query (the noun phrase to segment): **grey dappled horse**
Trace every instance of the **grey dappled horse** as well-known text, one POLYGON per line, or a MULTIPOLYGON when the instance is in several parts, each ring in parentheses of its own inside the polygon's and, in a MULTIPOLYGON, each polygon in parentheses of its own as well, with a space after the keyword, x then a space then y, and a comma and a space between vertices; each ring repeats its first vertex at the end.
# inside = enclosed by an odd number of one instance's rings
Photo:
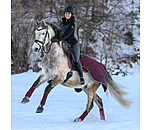
MULTIPOLYGON (((94 100, 100 110, 100 119, 105 120, 105 118, 102 100, 96 93, 96 91, 100 85, 101 84, 92 79, 89 73, 83 73, 83 74, 85 81, 85 85, 79 85, 80 79, 80 78, 77 71, 73 71, 73 75, 67 82, 63 83, 64 79, 66 78, 66 74, 70 71, 70 69, 68 65, 68 60, 67 56, 64 51, 64 47, 63 46, 62 41, 53 43, 51 43, 51 38, 52 38, 56 35, 54 29, 54 27, 57 31, 61 31, 61 28, 52 23, 51 24, 43 21, 41 22, 37 22, 37 28, 35 32, 36 36, 36 39, 31 49, 35 52, 41 52, 42 49, 45 53, 44 54, 43 60, 41 61, 42 67, 42 71, 40 75, 36 81, 34 82, 32 86, 26 94, 21 103, 25 103, 29 102, 29 99, 36 88, 46 81, 49 83, 44 92, 43 97, 38 108, 36 112, 39 113, 43 112, 43 107, 45 104, 47 97, 51 90, 59 84, 69 87, 74 88, 81 88, 87 95, 87 102, 86 109, 80 117, 75 119, 74 122, 78 122, 83 121, 93 107, 93 102, 94 100)), ((108 89, 111 95, 119 102, 121 106, 125 108, 129 108, 131 105, 132 101, 124 99, 123 96, 125 96, 129 93, 127 93, 122 90, 123 86, 120 85, 115 82, 108 73, 106 73, 105 80, 107 84, 108 89)))

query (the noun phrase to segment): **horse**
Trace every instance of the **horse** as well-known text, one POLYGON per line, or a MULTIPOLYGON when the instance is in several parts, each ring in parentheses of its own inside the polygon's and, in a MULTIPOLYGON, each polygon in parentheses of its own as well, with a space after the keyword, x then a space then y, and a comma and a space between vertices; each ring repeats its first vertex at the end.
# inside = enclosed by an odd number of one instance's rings
MULTIPOLYGON (((61 30, 62 29, 53 23, 50 23, 43 21, 40 22, 36 22, 37 26, 35 33, 35 37, 36 39, 33 44, 32 48, 33 52, 38 53, 42 51, 44 51, 44 56, 41 62, 42 68, 41 74, 33 84, 32 86, 25 95, 21 102, 22 103, 24 104, 29 102, 29 98, 30 98, 35 89, 45 82, 46 82, 50 83, 46 86, 41 102, 37 109, 36 113, 41 113, 43 112, 47 97, 51 90, 59 84, 60 84, 67 87, 75 88, 79 88, 83 90, 87 95, 87 103, 86 108, 82 115, 77 118, 74 119, 74 122, 80 122, 84 120, 85 118, 89 113, 93 107, 93 100, 99 108, 100 112, 100 118, 101 120, 105 120, 105 116, 104 112, 102 99, 100 98, 96 92, 99 87, 101 83, 95 81, 88 72, 83 74, 85 80, 85 84, 83 85, 79 85, 80 78, 77 71, 73 71, 72 73, 73 73, 72 77, 66 82, 64 82, 66 75, 70 70, 69 66, 68 65, 68 57, 66 53, 64 52, 69 51, 67 47, 63 47, 66 45, 63 41, 55 42, 51 42, 51 39, 56 36, 56 31, 60 32, 61 30)), ((129 94, 123 90, 124 87, 114 81, 108 72, 107 71, 104 80, 106 81, 108 89, 112 97, 116 99, 122 107, 128 109, 131 105, 132 101, 126 99, 123 97, 129 94)))

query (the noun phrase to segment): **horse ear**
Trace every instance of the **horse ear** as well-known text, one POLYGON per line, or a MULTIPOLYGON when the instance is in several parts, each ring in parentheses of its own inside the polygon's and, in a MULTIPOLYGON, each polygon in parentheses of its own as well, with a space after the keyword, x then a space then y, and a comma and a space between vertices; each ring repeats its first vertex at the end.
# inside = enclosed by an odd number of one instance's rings
POLYGON ((39 23, 39 21, 36 21, 36 25, 40 24, 39 23))
POLYGON ((46 25, 46 24, 43 20, 42 23, 45 27, 46 25))

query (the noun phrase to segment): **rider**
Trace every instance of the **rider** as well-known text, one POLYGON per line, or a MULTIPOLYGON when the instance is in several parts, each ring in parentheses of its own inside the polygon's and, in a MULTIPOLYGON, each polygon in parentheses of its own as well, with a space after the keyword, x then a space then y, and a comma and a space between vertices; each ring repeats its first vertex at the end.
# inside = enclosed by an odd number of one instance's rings
POLYGON ((57 39, 52 39, 52 42, 64 41, 68 41, 66 42, 69 43, 73 51, 74 51, 75 57, 76 66, 80 77, 81 82, 80 85, 86 84, 85 83, 85 81, 83 77, 82 65, 81 64, 79 56, 80 58, 80 48, 78 42, 74 36, 75 28, 75 17, 73 16, 75 12, 75 11, 74 7, 70 6, 67 6, 64 10, 65 17, 63 17, 61 22, 60 25, 61 28, 64 28, 62 32, 62 35, 60 39, 59 40, 57 39))

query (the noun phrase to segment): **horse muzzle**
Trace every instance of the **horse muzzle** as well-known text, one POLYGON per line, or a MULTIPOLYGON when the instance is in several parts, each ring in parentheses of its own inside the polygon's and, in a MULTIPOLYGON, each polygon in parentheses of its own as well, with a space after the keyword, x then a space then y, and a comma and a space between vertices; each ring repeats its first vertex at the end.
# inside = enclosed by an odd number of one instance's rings
POLYGON ((35 53, 40 52, 41 48, 41 46, 35 42, 34 43, 32 47, 32 51, 35 52, 35 53))

